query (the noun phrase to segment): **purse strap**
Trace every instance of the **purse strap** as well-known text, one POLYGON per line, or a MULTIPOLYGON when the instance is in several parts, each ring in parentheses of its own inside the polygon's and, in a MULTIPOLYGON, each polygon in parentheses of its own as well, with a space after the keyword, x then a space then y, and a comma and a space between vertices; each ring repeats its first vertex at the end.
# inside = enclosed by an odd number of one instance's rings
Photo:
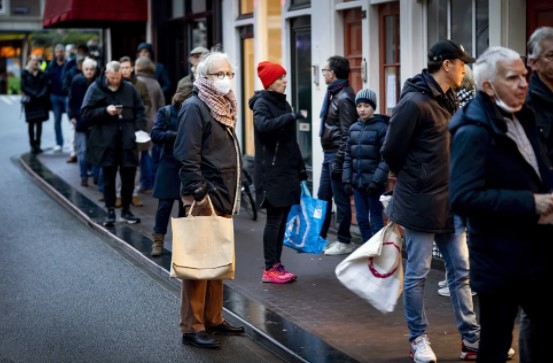
MULTIPOLYGON (((208 194, 206 197, 208 201, 212 214, 211 214, 212 216, 216 215, 216 213, 210 197, 208 194)), ((192 213, 194 209, 194 208, 197 204, 196 200, 194 200, 190 208, 188 215, 188 217, 194 217, 192 213)))

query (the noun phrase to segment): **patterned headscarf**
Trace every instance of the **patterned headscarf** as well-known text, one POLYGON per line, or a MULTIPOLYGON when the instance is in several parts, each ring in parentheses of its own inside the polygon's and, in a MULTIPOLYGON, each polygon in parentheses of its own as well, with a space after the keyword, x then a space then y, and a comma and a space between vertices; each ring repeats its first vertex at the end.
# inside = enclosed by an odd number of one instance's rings
POLYGON ((206 103, 211 113, 215 120, 226 126, 234 128, 236 123, 237 107, 237 101, 234 93, 231 89, 226 95, 222 95, 215 90, 213 83, 208 77, 201 76, 194 81, 194 86, 196 86, 199 91, 198 96, 202 101, 206 103))

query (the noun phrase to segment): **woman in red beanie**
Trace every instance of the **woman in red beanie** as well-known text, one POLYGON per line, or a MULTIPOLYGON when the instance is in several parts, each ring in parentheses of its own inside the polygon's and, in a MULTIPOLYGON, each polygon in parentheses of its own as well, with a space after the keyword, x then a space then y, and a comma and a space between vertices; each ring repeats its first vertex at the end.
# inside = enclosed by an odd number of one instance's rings
POLYGON ((292 205, 300 203, 300 180, 307 180, 307 174, 296 137, 296 120, 305 117, 298 113, 294 113, 286 98, 285 92, 287 83, 285 70, 281 65, 269 62, 261 62, 258 66, 258 75, 265 89, 260 91, 256 91, 249 101, 249 106, 254 112, 255 165, 254 182, 256 189, 256 200, 260 208, 265 208, 267 212, 267 219, 263 235, 265 268, 261 282, 274 283, 285 283, 296 280, 297 276, 287 271, 281 263, 281 257, 287 217, 292 205))

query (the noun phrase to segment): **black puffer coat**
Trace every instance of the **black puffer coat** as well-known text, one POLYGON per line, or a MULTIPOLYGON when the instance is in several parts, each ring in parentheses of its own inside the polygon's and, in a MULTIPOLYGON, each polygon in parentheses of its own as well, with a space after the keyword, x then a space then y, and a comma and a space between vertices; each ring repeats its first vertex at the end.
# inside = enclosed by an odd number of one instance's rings
POLYGON ((450 157, 450 135, 448 131, 448 122, 455 109, 455 93, 450 89, 445 95, 435 79, 424 69, 422 73, 406 81, 398 104, 394 110, 381 152, 390 169, 397 177, 393 197, 385 211, 391 220, 407 228, 422 232, 435 233, 454 232, 453 218, 448 201, 448 192, 450 157))
POLYGON ((201 200, 208 194, 216 209, 226 214, 232 215, 238 213, 241 177, 241 154, 234 128, 228 127, 216 121, 212 116, 207 106, 198 96, 198 92, 195 87, 192 96, 183 103, 178 114, 177 136, 174 145, 173 153, 180 166, 179 176, 181 181, 180 196, 192 195, 195 200, 201 200))
POLYGON ((371 182, 377 184, 382 190, 385 187, 388 179, 389 168, 381 156, 380 149, 384 142, 388 126, 389 116, 378 114, 366 121, 360 119, 352 125, 349 130, 349 134, 346 146, 345 158, 343 166, 342 182, 345 184, 351 184, 353 187, 366 190, 371 182))
POLYGON ((122 80, 120 86, 116 91, 110 90, 107 85, 107 81, 104 74, 89 86, 84 98, 81 110, 82 121, 90 125, 91 129, 87 144, 86 157, 87 161, 93 165, 104 167, 117 165, 118 161, 117 156, 118 150, 122 150, 121 167, 138 167, 138 154, 135 139, 135 132, 145 127, 144 107, 139 95, 132 84, 122 80), (122 120, 117 116, 112 116, 107 113, 106 109, 108 105, 123 105, 122 120))
POLYGON ((21 83, 23 94, 29 97, 28 102, 24 103, 24 107, 26 119, 26 122, 40 122, 49 120, 50 97, 49 88, 49 80, 46 74, 41 71, 34 75, 26 69, 21 72, 21 83))
POLYGON ((455 114, 450 123, 452 136, 450 197, 453 211, 459 215, 467 217, 469 238, 471 284, 475 291, 491 293, 496 289, 503 290, 537 278, 546 277, 551 255, 552 226, 539 224, 533 195, 551 192, 551 178, 545 158, 540 152, 539 139, 533 113, 525 106, 516 116, 522 126, 536 157, 540 176, 520 153, 516 144, 507 134, 507 126, 499 109, 486 94, 479 93, 470 103, 455 114))
POLYGON ((300 186, 300 173, 305 174, 305 167, 297 141, 296 134, 296 117, 286 99, 285 94, 263 90, 256 91, 249 101, 249 106, 254 113, 255 163, 254 183, 256 188, 256 202, 261 208, 269 205, 273 207, 286 207, 295 204, 299 204, 301 191, 300 186))

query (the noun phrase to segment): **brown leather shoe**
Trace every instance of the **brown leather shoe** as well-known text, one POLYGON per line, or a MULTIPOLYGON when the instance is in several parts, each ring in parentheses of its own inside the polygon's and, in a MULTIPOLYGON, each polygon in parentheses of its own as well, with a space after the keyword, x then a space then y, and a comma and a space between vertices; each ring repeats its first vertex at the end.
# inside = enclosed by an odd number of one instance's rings
POLYGON ((142 207, 144 205, 143 201, 136 195, 132 197, 132 199, 131 204, 136 207, 142 207))
POLYGON ((190 345, 201 348, 214 349, 218 349, 220 346, 220 342, 209 336, 206 331, 202 331, 194 333, 183 333, 182 343, 186 345, 190 345))
POLYGON ((76 155, 72 155, 65 161, 68 163, 76 163, 77 161, 77 157, 76 155))
POLYGON ((206 331, 210 333, 232 334, 243 334, 245 331, 243 327, 241 326, 235 326, 231 324, 226 321, 224 321, 224 322, 218 325, 210 327, 206 327, 206 331))

